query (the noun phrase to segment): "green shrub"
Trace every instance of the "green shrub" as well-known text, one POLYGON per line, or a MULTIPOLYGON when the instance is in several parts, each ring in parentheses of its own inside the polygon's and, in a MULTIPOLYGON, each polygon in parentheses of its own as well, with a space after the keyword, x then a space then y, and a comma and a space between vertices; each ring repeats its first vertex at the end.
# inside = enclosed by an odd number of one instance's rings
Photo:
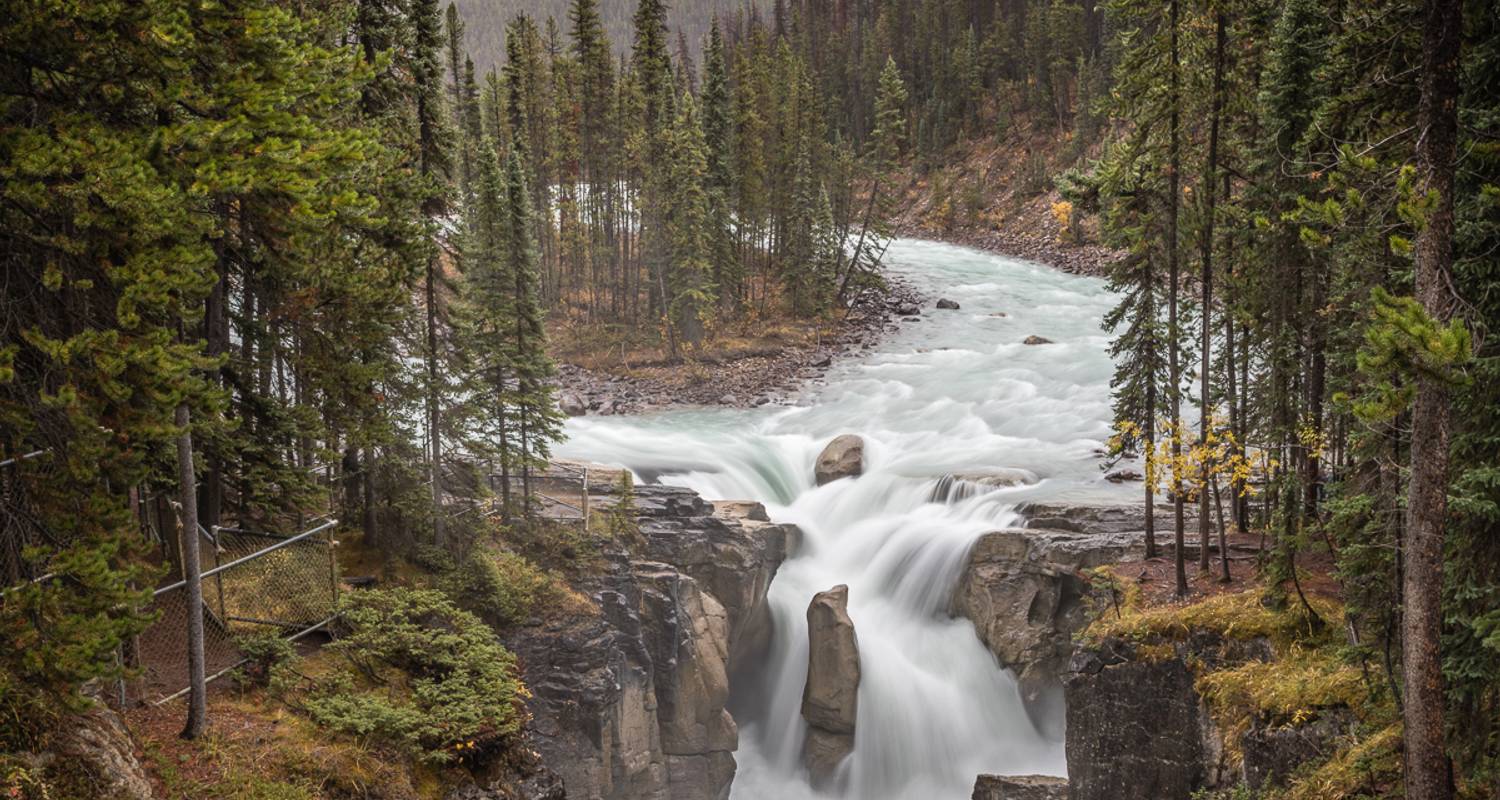
POLYGON ((456 569, 458 565, 453 555, 446 549, 430 544, 422 543, 414 546, 407 557, 410 562, 426 571, 434 574, 441 575, 451 572, 456 569))
POLYGON ((321 680, 301 705, 319 725, 399 750, 427 762, 440 763, 495 748, 518 731, 523 721, 520 699, 524 690, 517 677, 514 658, 482 620, 459 608, 439 591, 392 589, 357 592, 346 597, 343 606, 343 635, 327 648, 343 656, 346 667, 321 680))
POLYGON ((557 599, 559 592, 556 579, 519 555, 505 551, 495 552, 476 550, 456 569, 439 581, 439 588, 458 606, 477 615, 487 622, 500 628, 524 623, 538 608, 557 599))
POLYGON ((295 647, 292 642, 275 633, 264 633, 236 638, 236 646, 247 661, 238 671, 239 680, 243 685, 264 687, 270 684, 273 672, 292 661, 296 654, 295 647))

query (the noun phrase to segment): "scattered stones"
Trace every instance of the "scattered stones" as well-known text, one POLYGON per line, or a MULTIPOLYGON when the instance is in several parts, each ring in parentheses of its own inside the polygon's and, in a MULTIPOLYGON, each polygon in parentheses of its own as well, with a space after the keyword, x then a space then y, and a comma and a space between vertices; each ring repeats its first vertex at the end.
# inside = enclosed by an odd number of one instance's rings
POLYGON ((1012 225, 1011 230, 1002 231, 989 228, 965 228, 938 230, 910 224, 900 226, 901 233, 926 238, 933 238, 1015 258, 1021 258, 1043 263, 1068 273, 1103 277, 1126 254, 1122 251, 1094 244, 1077 245, 1060 242, 1046 232, 1034 232, 1012 225))
POLYGON ((829 367, 833 361, 830 355, 825 354, 810 362, 809 366, 816 369, 821 369, 829 367))
POLYGON ((608 416, 613 415, 619 412, 619 408, 616 399, 612 398, 606 398, 601 401, 597 411, 598 415, 608 416))
POLYGON ((847 612, 848 586, 840 585, 814 596, 807 612, 809 647, 808 670, 801 711, 810 728, 804 750, 804 761, 812 774, 814 783, 825 783, 853 747, 861 669, 854 625, 847 612))
POLYGON ((1144 475, 1135 469, 1127 468, 1123 468, 1109 472, 1104 476, 1106 480, 1112 483, 1118 483, 1140 481, 1144 479, 1144 475))
POLYGON ((987 316, 998 318, 1007 318, 1008 314, 1005 312, 992 312, 987 316))
POLYGON ((920 308, 914 303, 903 303, 895 307, 895 310, 898 316, 909 317, 920 315, 920 308))
POLYGON ((938 300, 935 308, 947 310, 959 310, 960 306, 957 302, 949 299, 944 298, 938 300))
POLYGON ((738 400, 734 394, 725 394, 719 398, 719 403, 722 405, 726 405, 733 406, 738 404, 738 400))
POLYGON ((1041 345, 1054 343, 1052 340, 1036 335, 1030 335, 1022 342, 1027 345, 1041 345))
POLYGON ((841 478, 859 476, 863 470, 864 441, 859 435, 845 434, 834 438, 825 447, 817 458, 814 469, 816 482, 819 486, 841 478))

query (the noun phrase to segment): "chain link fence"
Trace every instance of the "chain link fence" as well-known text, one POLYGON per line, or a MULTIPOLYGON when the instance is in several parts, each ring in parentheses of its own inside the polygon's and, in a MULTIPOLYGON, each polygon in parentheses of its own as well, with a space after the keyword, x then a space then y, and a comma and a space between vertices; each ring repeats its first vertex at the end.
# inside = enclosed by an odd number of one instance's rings
POLYGON ((48 569, 44 555, 36 551, 58 546, 41 522, 21 471, 23 467, 34 470, 47 468, 43 458, 47 451, 39 450, 0 461, 0 590, 8 589, 47 577, 48 569))
MULTIPOLYGON (((292 537, 232 528, 199 529, 205 640, 205 671, 212 681, 245 662, 236 644, 238 638, 259 634, 273 634, 296 639, 322 628, 337 614, 338 575, 332 536, 337 520, 330 520, 292 537)), ((126 664, 139 670, 124 692, 129 698, 158 704, 184 693, 187 686, 187 617, 189 610, 186 580, 176 580, 156 590, 148 611, 154 618, 149 627, 127 645, 126 664)))

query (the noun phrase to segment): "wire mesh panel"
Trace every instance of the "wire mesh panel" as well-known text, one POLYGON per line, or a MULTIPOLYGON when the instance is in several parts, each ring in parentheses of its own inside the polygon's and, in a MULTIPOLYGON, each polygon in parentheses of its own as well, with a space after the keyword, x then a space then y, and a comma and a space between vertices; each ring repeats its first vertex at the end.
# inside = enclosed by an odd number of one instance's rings
MULTIPOLYGON (((295 637, 326 624, 336 613, 338 580, 332 535, 334 520, 292 537, 230 528, 199 529, 205 640, 205 671, 212 679, 243 662, 235 639, 260 632, 295 637)), ((179 579, 155 591, 150 610, 155 620, 132 644, 126 657, 140 672, 129 692, 138 699, 156 703, 180 694, 187 685, 187 634, 189 605, 186 582, 179 579)))
POLYGON ((36 451, 0 461, 0 589, 13 587, 43 577, 47 571, 45 556, 32 551, 57 544, 42 524, 28 490, 27 477, 22 474, 22 469, 45 470, 44 451, 36 451))

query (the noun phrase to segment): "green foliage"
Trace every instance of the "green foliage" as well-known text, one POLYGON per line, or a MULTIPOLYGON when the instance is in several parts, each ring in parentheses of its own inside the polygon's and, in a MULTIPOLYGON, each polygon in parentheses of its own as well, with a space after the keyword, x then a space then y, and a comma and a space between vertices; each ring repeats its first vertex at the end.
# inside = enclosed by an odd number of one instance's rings
POLYGON ((524 557, 507 551, 491 551, 481 548, 471 553, 455 570, 440 579, 439 587, 455 605, 474 614, 491 625, 502 628, 524 624, 534 615, 557 602, 561 592, 558 578, 540 569, 524 557))
POLYGON ((442 763, 463 759, 471 753, 491 751, 519 731, 523 720, 522 693, 513 656, 502 646, 492 630, 472 614, 458 608, 438 591, 394 589, 359 592, 347 597, 343 603, 342 634, 328 649, 342 656, 348 666, 323 679, 299 701, 313 720, 334 730, 392 748, 427 762, 442 763))
POLYGON ((276 671, 293 660, 296 655, 295 645, 289 640, 275 632, 237 638, 236 647, 247 663, 240 667, 241 682, 246 685, 264 687, 272 682, 276 671))
POLYGON ((1415 391, 1414 379, 1429 378, 1457 388, 1469 380, 1465 369, 1470 358, 1471 340, 1468 330, 1461 320, 1453 320, 1444 326, 1434 320, 1414 298, 1395 297, 1381 287, 1373 289, 1372 306, 1374 320, 1365 332, 1365 345, 1358 354, 1357 363, 1360 371, 1377 382, 1372 399, 1354 404, 1354 413, 1364 419, 1374 421, 1389 420, 1408 407, 1415 391))

